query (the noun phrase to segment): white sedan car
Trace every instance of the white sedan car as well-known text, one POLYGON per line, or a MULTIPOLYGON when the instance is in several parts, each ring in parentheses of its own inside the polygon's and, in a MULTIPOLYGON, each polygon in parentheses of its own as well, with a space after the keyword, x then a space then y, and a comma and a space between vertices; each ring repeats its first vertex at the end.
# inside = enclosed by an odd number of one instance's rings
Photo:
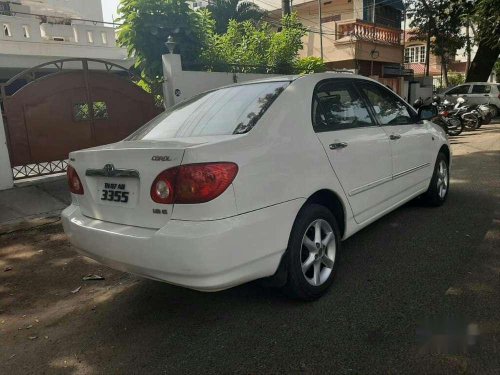
POLYGON ((164 112, 121 142, 71 153, 68 174, 72 203, 62 214, 64 228, 71 241, 81 253, 117 269, 201 291, 217 291, 253 280, 268 277, 293 297, 311 301, 322 295, 333 281, 342 240, 413 198, 423 196, 431 205, 441 205, 448 195, 450 152, 448 140, 441 128, 426 120, 399 97, 382 85, 364 77, 347 74, 323 73, 296 77, 281 77, 234 85, 203 93, 164 112))

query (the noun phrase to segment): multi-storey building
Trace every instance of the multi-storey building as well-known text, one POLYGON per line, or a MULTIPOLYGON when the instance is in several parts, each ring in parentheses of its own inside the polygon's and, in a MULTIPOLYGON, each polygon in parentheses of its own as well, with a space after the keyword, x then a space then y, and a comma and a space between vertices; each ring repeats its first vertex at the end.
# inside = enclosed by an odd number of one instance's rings
MULTIPOLYGON (((403 61, 403 49, 401 24, 403 5, 401 1, 364 0, 321 0, 321 34, 320 32, 319 1, 314 1, 293 2, 293 11, 297 12, 299 19, 308 29, 308 34, 303 38, 304 46, 300 56, 322 56, 329 69, 352 69, 363 75, 383 77, 394 76, 400 74, 403 61)), ((271 13, 274 17, 279 17, 279 10, 271 13)))
POLYGON ((129 67, 134 61, 128 58, 126 50, 116 45, 115 28, 106 26, 103 22, 101 0, 28 0, 0 1, 0 82, 5 81, 24 69, 58 59, 71 58, 91 58, 104 60, 129 67))

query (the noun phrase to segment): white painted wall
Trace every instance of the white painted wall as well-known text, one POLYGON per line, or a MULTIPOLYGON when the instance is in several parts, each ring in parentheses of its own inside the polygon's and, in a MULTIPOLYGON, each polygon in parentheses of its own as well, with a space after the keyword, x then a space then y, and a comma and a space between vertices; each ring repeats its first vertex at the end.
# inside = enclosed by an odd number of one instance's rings
POLYGON ((165 107, 167 108, 182 101, 190 98, 200 93, 216 88, 232 84, 236 82, 242 82, 275 76, 270 74, 238 73, 211 72, 195 71, 183 71, 180 54, 166 54, 162 56, 164 76, 165 82, 163 86, 164 99, 165 107))
POLYGON ((5 131, 3 120, 1 113, 0 114, 0 190, 8 189, 13 187, 13 177, 10 162, 5 131))
POLYGON ((0 68, 0 75, 2 75, 1 68, 13 68, 17 69, 30 68, 48 61, 63 58, 91 58, 104 59, 128 67, 132 65, 134 60, 129 58, 126 50, 116 45, 115 29, 98 25, 88 24, 57 25, 40 23, 40 19, 32 17, 10 16, 0 15, 0 68), (10 36, 3 34, 3 24, 9 25, 10 36), (55 37, 64 37, 65 41, 56 41, 51 39, 55 37), (28 27, 29 37, 25 36, 23 26, 28 27), (92 42, 89 41, 88 32, 92 32, 92 42))
POLYGON ((73 18, 79 18, 102 21, 103 19, 101 0, 17 0, 22 4, 30 7, 32 13, 55 16, 61 16, 73 18))

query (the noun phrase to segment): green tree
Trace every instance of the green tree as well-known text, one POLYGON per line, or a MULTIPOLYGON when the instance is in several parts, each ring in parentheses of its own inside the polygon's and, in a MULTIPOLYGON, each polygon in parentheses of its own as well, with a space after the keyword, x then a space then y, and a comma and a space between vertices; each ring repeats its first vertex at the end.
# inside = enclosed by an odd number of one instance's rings
POLYGON ((478 43, 478 48, 475 56, 467 73, 466 81, 470 82, 483 81, 487 80, 497 61, 500 54, 500 7, 497 0, 476 0, 472 8, 471 17, 472 22, 476 25, 477 29, 475 37, 478 43))
POLYGON ((450 63, 454 58, 457 50, 464 46, 465 42, 465 38, 460 31, 464 23, 463 16, 466 11, 468 4, 465 0, 417 0, 409 4, 408 12, 408 16, 412 18, 411 27, 415 28, 416 32, 416 39, 424 40, 430 38, 430 52, 440 57, 443 71, 444 86, 449 86, 448 69, 450 63))
MULTIPOLYGON (((305 34, 305 29, 298 21, 295 14, 283 18, 281 22, 281 31, 277 32, 272 29, 270 25, 264 22, 257 25, 250 21, 239 22, 231 20, 228 26, 227 32, 221 35, 217 34, 213 25, 208 22, 203 23, 208 27, 204 30, 207 40, 201 54, 201 59, 209 70, 227 69, 232 68, 233 71, 243 72, 288 73, 293 73, 295 64, 298 58, 298 53, 303 44, 301 39, 305 34)), ((210 17, 209 13, 204 13, 202 18, 210 17)))
POLYGON ((119 8, 119 21, 122 25, 118 28, 118 41, 119 45, 126 47, 130 56, 136 56, 136 68, 140 71, 143 78, 149 81, 159 81, 163 78, 161 55, 167 52, 166 41, 171 35, 177 43, 176 52, 181 54, 184 62, 189 63, 195 62, 201 50, 205 38, 201 31, 203 25, 198 14, 190 9, 186 0, 121 0, 119 8))
POLYGON ((218 34, 226 33, 230 20, 234 20, 238 22, 250 21, 259 22, 265 13, 259 6, 251 2, 240 0, 214 0, 212 3, 211 1, 207 7, 216 23, 215 30, 218 34))
POLYGON ((456 72, 450 71, 448 75, 449 79, 449 85, 454 86, 456 86, 464 83, 465 82, 465 78, 463 74, 456 72))
POLYGON ((295 67, 296 72, 303 74, 313 73, 326 72, 326 66, 321 58, 312 56, 308 56, 310 57, 305 57, 297 60, 295 67))
POLYGON ((496 82, 499 83, 500 83, 500 60, 497 60, 497 61, 494 66, 494 70, 496 77, 496 82))

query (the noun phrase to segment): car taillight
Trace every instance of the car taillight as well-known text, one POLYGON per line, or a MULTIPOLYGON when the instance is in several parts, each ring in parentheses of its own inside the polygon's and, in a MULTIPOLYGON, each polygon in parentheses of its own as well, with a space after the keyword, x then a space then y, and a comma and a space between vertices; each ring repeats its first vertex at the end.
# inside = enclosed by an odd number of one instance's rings
POLYGON ((178 173, 178 166, 164 171, 159 174, 154 181, 151 187, 150 195, 153 201, 157 203, 168 204, 172 204, 173 202, 175 190, 174 189, 178 173))
POLYGON ((161 172, 154 181, 151 187, 151 197, 154 202, 158 203, 169 204, 176 203, 185 204, 204 203, 216 198, 224 192, 233 181, 238 171, 238 167, 235 163, 225 162, 211 163, 191 164, 175 167, 161 172))
POLYGON ((68 165, 67 170, 67 176, 69 188, 71 192, 71 193, 81 195, 85 194, 84 193, 83 186, 76 171, 72 166, 68 165))

